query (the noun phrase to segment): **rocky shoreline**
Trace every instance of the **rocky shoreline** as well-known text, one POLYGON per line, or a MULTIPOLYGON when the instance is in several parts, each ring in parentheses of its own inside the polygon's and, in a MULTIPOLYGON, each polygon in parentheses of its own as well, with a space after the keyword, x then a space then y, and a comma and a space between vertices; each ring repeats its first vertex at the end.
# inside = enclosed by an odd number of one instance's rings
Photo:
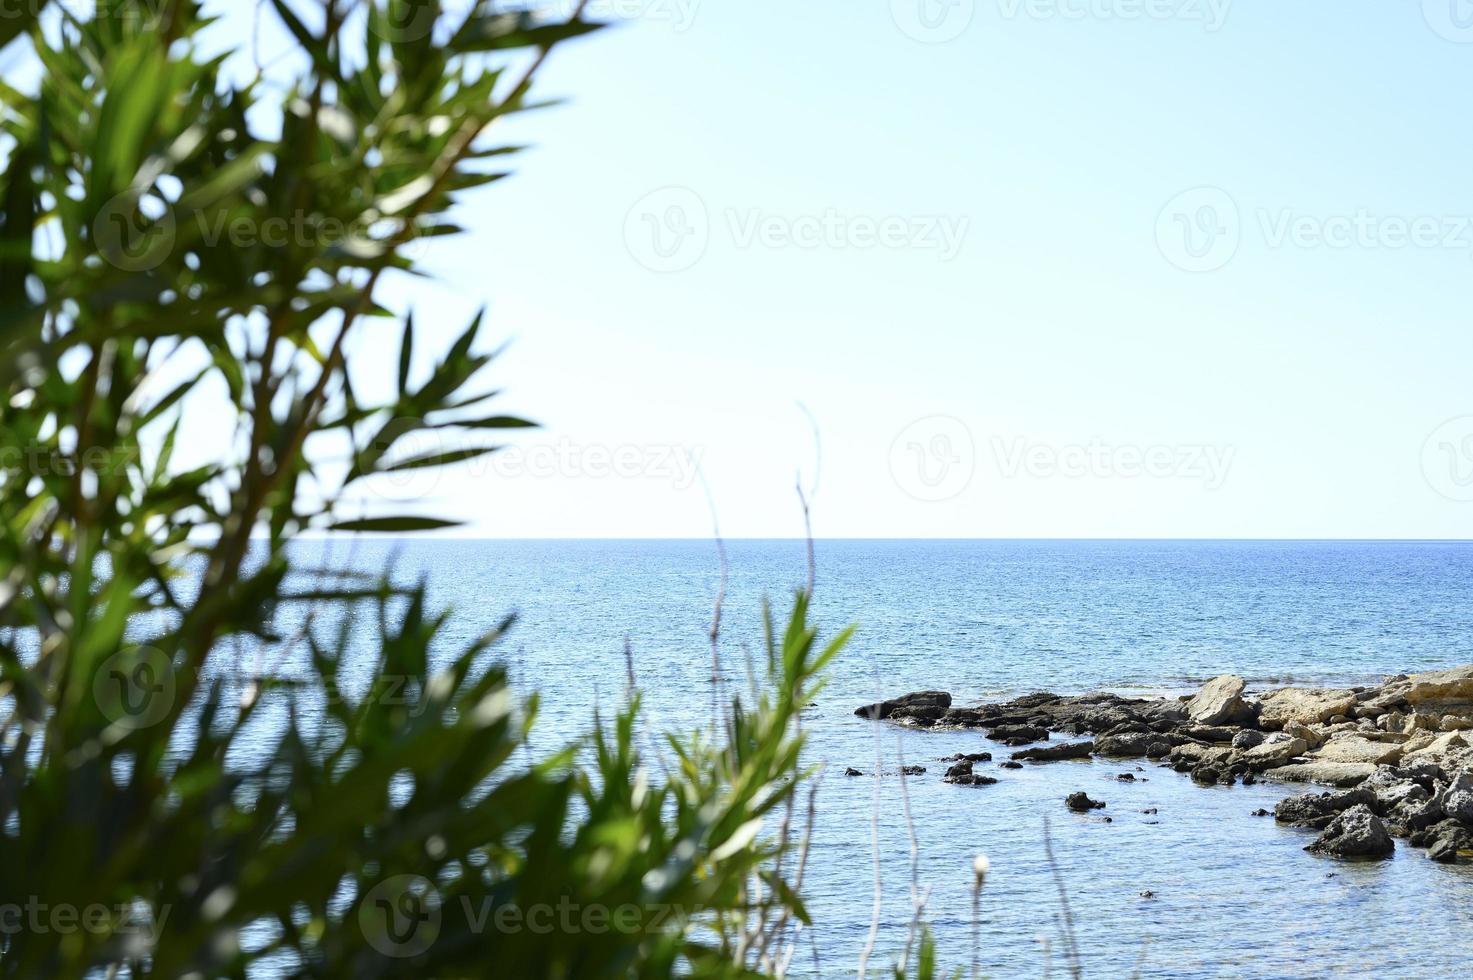
MULTIPOLYGON (((1286 687, 1251 693, 1242 678, 1225 674, 1206 683, 1194 696, 1134 700, 1105 692, 1068 697, 1041 691, 1001 703, 956 708, 948 691, 922 691, 858 708, 856 716, 929 730, 974 729, 1015 750, 997 766, 1004 769, 1098 756, 1119 759, 1149 759, 1209 786, 1266 780, 1328 784, 1334 791, 1291 796, 1279 803, 1272 815, 1280 822, 1321 832, 1307 849, 1336 857, 1390 857, 1398 837, 1440 863, 1473 862, 1473 666, 1388 677, 1379 685, 1347 688, 1286 687), (1054 735, 1092 737, 1056 742, 1054 735)), ((975 770, 993 759, 989 752, 952 757, 944 782, 985 787, 1000 780, 975 770)), ((1083 813, 1105 805, 1078 792, 1066 804, 1083 813)))

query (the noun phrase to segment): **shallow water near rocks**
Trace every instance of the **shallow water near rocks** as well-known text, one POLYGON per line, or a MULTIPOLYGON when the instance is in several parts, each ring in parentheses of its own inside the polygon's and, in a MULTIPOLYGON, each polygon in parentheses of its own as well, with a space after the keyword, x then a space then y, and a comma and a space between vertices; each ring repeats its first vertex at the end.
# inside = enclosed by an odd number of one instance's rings
MULTIPOLYGON (((1249 679, 1250 689, 1293 683, 1363 683, 1389 673, 1473 663, 1467 596, 1473 591, 1473 544, 1411 542, 973 542, 841 541, 818 543, 816 619, 828 634, 853 621, 860 630, 806 717, 812 759, 826 764, 806 893, 816 929, 799 944, 793 974, 852 974, 869 932, 873 907, 872 825, 877 825, 883 899, 872 967, 888 965, 901 950, 912 914, 909 840, 899 777, 844 777, 845 767, 894 772, 902 762, 928 768, 904 781, 919 849, 918 878, 943 966, 971 969, 971 860, 980 851, 990 857, 976 955, 985 976, 1067 975, 1059 892, 1042 844, 1046 816, 1086 975, 1155 977, 1462 976, 1473 957, 1473 864, 1438 866, 1400 840, 1390 862, 1348 863, 1305 853, 1315 834, 1249 815, 1309 786, 1204 787, 1147 761, 1078 761, 1002 769, 994 761, 975 768, 1001 782, 981 787, 944 785, 942 755, 989 750, 1001 762, 1010 750, 976 732, 916 732, 854 718, 856 706, 916 689, 946 689, 963 705, 1041 689, 1070 694, 1103 687, 1133 696, 1191 690, 1205 678, 1231 670, 1249 679), (1109 805, 1089 814, 1070 813, 1062 800, 1078 789, 1109 805)), ((713 703, 707 630, 719 573, 711 542, 442 541, 357 544, 350 555, 355 566, 428 576, 433 600, 456 609, 447 646, 471 639, 512 610, 521 616, 502 652, 520 689, 543 694, 534 747, 551 750, 587 729, 594 705, 622 699, 627 637, 651 726, 681 730, 709 721, 713 703)), ((780 616, 807 572, 802 541, 730 542, 730 578, 723 630, 724 684, 745 685, 745 650, 757 651, 761 598, 769 595, 780 616)), ((323 543, 299 544, 320 559, 323 543)))

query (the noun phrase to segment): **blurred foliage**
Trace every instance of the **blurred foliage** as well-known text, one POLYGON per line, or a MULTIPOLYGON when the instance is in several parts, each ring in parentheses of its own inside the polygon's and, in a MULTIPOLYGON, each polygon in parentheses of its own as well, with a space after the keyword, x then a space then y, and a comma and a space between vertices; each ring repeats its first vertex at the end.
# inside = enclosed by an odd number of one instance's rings
POLYGON ((505 175, 496 165, 517 149, 488 139, 494 121, 532 107, 527 94, 548 50, 597 26, 584 19, 469 2, 453 15, 434 2, 266 0, 256 12, 295 47, 263 69, 242 37, 185 0, 106 1, 84 18, 73 4, 38 4, 0 20, 0 43, 34 62, 34 84, 0 84, 0 723, 0 974, 7 976, 739 976, 782 972, 808 915, 799 896, 806 854, 799 714, 847 634, 821 645, 799 592, 784 623, 768 623, 765 684, 745 697, 725 698, 712 732, 656 742, 638 729, 638 695, 585 740, 542 759, 524 750, 537 705, 514 698, 491 650, 506 625, 463 649, 444 651, 446 614, 429 609, 423 589, 332 567, 303 567, 291 541, 305 530, 401 533, 449 525, 424 513, 364 513, 347 492, 393 472, 451 465, 497 449, 486 436, 530 423, 488 410, 479 316, 429 362, 415 347, 413 318, 374 299, 384 274, 415 274, 414 242, 459 231, 449 216, 458 195, 505 175), (352 373, 353 336, 390 326, 398 333, 399 361, 391 379, 352 373), (207 446, 181 446, 181 421, 215 402, 222 424, 207 446), (308 666, 305 681, 271 669, 287 653, 308 666), (413 433, 435 435, 433 452, 406 452, 413 433))

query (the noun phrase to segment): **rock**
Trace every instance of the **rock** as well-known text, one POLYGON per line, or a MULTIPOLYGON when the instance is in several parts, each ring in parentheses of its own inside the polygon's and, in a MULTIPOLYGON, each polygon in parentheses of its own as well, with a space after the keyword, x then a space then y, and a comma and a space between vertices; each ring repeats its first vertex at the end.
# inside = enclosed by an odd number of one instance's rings
POLYGON ((1441 863, 1457 863, 1459 856, 1459 848, 1457 842, 1451 838, 1439 838, 1428 850, 1429 859, 1441 863))
POLYGON ((1173 748, 1170 753, 1170 758, 1174 761, 1185 761, 1193 765, 1226 763, 1234 754, 1230 747, 1220 747, 1203 745, 1199 743, 1190 742, 1173 748))
POLYGON ((1266 775, 1275 781, 1320 783, 1341 787, 1356 785, 1372 774, 1376 767, 1369 763, 1316 762, 1293 763, 1269 770, 1266 775))
POLYGON ((1284 733, 1304 740, 1310 749, 1314 749, 1324 744, 1329 736, 1326 731, 1301 724, 1292 723, 1281 729, 1284 733))
POLYGON ((1308 745, 1302 738, 1283 736, 1278 738, 1271 737, 1259 745, 1247 750, 1241 754, 1241 759, 1254 769, 1260 771, 1288 764, 1294 758, 1308 752, 1308 745))
POLYGON ((1034 748, 1012 753, 1011 758, 1015 761, 1038 761, 1038 762, 1088 758, 1094 748, 1093 740, 1074 743, 1068 743, 1052 746, 1034 748))
POLYGON ((1251 812, 1251 816, 1260 817, 1269 816, 1273 815, 1270 811, 1260 808, 1251 812))
POLYGON ((1473 730, 1473 719, 1453 714, 1446 714, 1440 719, 1439 726, 1443 732, 1473 730))
POLYGON ((1310 754, 1313 760, 1328 762, 1369 763, 1376 765, 1390 765, 1398 762, 1404 752, 1400 745, 1376 741, 1359 735, 1350 735, 1334 738, 1310 754))
POLYGON ((1199 766, 1191 771, 1191 777, 1193 781, 1203 785, 1213 785, 1219 782, 1223 774, 1221 770, 1210 764, 1205 764, 1199 766))
POLYGON ((1463 790, 1449 792, 1438 801, 1448 817, 1457 819, 1466 824, 1473 827, 1473 790, 1463 790))
POLYGON ((1154 741, 1149 744, 1146 749, 1146 755, 1148 758, 1155 759, 1166 757, 1172 749, 1168 741, 1154 741))
POLYGON ((1242 730, 1235 727, 1229 726, 1192 725, 1181 729, 1181 733, 1187 737, 1198 741, 1212 743, 1229 743, 1242 730))
POLYGON ((1377 727, 1387 732, 1404 732, 1408 716, 1399 711, 1389 711, 1380 717, 1377 727))
POLYGON ((910 717, 918 719, 929 717, 933 720, 941 717, 951 705, 952 699, 949 693, 941 691, 921 691, 906 694, 898 698, 864 706, 855 710, 854 715, 875 720, 890 718, 900 711, 904 711, 903 717, 910 717))
POLYGON ((1275 807, 1274 814, 1276 820, 1290 825, 1323 829, 1340 813, 1356 805, 1369 805, 1375 802, 1375 796, 1368 790, 1358 788, 1337 793, 1305 794, 1286 798, 1275 807))
POLYGON ((1232 747, 1239 750, 1245 750, 1253 748, 1265 742, 1265 735, 1258 731, 1249 729, 1240 731, 1231 741, 1232 747))
POLYGON ((865 775, 862 771, 852 767, 847 767, 844 772, 845 777, 855 777, 865 775))
POLYGON ((1406 800, 1394 807, 1387 815, 1388 827, 1395 836, 1405 836, 1411 838, 1414 846, 1426 846, 1427 841, 1417 844, 1418 833, 1428 830, 1445 818, 1441 807, 1436 800, 1429 797, 1418 801, 1406 800))
POLYGON ((925 767, 917 765, 901 766, 900 773, 903 775, 921 775, 927 772, 925 767))
POLYGON ((1291 723, 1312 724, 1323 722, 1337 715, 1346 715, 1358 705, 1353 691, 1342 689, 1315 689, 1290 687, 1267 692, 1260 697, 1259 725, 1266 729, 1280 729, 1291 723))
POLYGON ((1244 679, 1234 675, 1222 675, 1207 682, 1194 697, 1187 702, 1185 707, 1187 716, 1193 721, 1205 725, 1219 725, 1233 720, 1251 716, 1251 710, 1242 697, 1245 686, 1244 679))
POLYGON ((1158 812, 1158 808, 1154 807, 1142 809, 1141 813, 1148 815, 1156 815, 1158 812))
POLYGON ((937 761, 958 762, 956 761, 983 762, 992 761, 993 755, 989 752, 982 752, 978 753, 959 753, 941 759, 937 761))
POLYGON ((949 768, 943 777, 943 782, 961 785, 990 785, 995 784, 999 781, 995 778, 973 772, 973 761, 965 759, 956 763, 949 768))
POLYGON ((1421 731, 1435 732, 1439 730, 1439 719, 1428 713, 1415 711, 1405 716, 1399 731, 1409 735, 1421 731))
POLYGON ((1433 762, 1449 770, 1460 768, 1459 762, 1473 744, 1463 732, 1454 731, 1442 734, 1420 745, 1416 739, 1408 741, 1405 745, 1404 762, 1433 762))
POLYGON ((1446 819, 1415 836, 1410 842, 1415 846, 1426 846, 1429 850, 1429 858, 1444 863, 1454 863, 1459 859, 1459 852, 1473 851, 1473 832, 1456 820, 1446 819))
POLYGON ((1095 740, 1095 750, 1097 754, 1118 757, 1139 757, 1148 755, 1151 745, 1159 741, 1159 735, 1148 730, 1148 733, 1132 732, 1108 735, 1095 740))
POLYGON ((1077 812, 1086 812, 1090 810, 1104 808, 1107 804, 1103 801, 1096 801, 1089 798, 1085 792, 1081 791, 1070 794, 1066 799, 1066 804, 1070 810, 1077 812))
POLYGON ((1115 778, 1119 781, 1126 782, 1136 782, 1136 777, 1130 773, 1120 773, 1122 774, 1117 774, 1115 778))
POLYGON ((1001 768, 1012 769, 1022 769, 1023 767, 1021 763, 1014 761, 1004 761, 999 764, 1001 768))
POLYGON ((994 740, 1005 741, 1010 745, 1020 744, 1049 739, 1049 733, 1046 729, 1023 724, 1003 725, 987 731, 987 737, 994 740))
POLYGON ((1413 674, 1407 679, 1406 701, 1413 705, 1434 701, 1462 700, 1473 701, 1473 664, 1450 669, 1413 674))
POLYGON ((1335 816, 1317 840, 1305 849, 1310 851, 1340 857, 1360 857, 1383 858, 1388 857, 1394 852, 1394 843, 1384 824, 1366 804, 1358 804, 1335 816))

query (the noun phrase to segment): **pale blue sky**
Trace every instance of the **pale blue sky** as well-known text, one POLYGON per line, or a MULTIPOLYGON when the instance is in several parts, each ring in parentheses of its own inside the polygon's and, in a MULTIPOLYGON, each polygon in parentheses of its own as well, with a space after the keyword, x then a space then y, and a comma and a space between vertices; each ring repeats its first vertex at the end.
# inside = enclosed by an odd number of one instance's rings
MULTIPOLYGON (((1467 93, 1473 90, 1473 6, 1460 0, 893 0, 601 0, 622 26, 556 51, 537 89, 568 104, 514 121, 503 136, 535 144, 512 179, 475 194, 463 210, 471 234, 427 249, 440 281, 413 291, 424 347, 459 330, 476 305, 489 304, 492 335, 514 341, 495 378, 509 390, 505 405, 547 424, 522 440, 525 453, 385 493, 466 518, 477 536, 707 536, 707 499, 687 465, 697 455, 728 536, 801 535, 794 475, 814 476, 813 415, 823 444, 813 523, 819 536, 1467 537, 1473 529, 1473 339, 1473 199, 1467 93), (917 11, 929 14, 942 43, 917 41, 917 11), (634 475, 598 475, 613 452, 634 475), (652 230, 663 221, 668 256, 652 251, 652 230)), ((357 356, 391 363, 396 345, 371 338, 357 356)))
MULTIPOLYGON (((1206 4, 976 2, 961 34, 942 44, 919 43, 896 26, 908 9, 878 0, 675 4, 651 0, 625 27, 557 52, 541 90, 570 97, 568 106, 520 122, 518 132, 539 143, 514 181, 487 191, 468 208, 471 237, 431 253, 457 306, 490 301, 495 325, 516 340, 504 368, 515 405, 548 422, 545 438, 581 447, 630 444, 697 447, 726 534, 799 534, 793 474, 813 469, 808 406, 823 436, 814 529, 829 536, 1468 536, 1473 509, 1449 465, 1472 465, 1458 424, 1427 440, 1448 419, 1473 414, 1473 187, 1467 179, 1473 46, 1439 36, 1417 2, 1314 0, 1230 3, 1216 32, 1205 29, 1206 4), (937 249, 763 245, 742 237, 754 212, 795 223, 830 212, 847 217, 965 220, 961 251, 947 261, 937 249), (670 185, 694 191, 707 214, 706 248, 688 269, 653 273, 632 256, 625 217, 647 193, 670 185), (1186 272, 1164 257, 1157 218, 1179 192, 1204 185, 1222 189, 1238 212, 1237 250, 1220 269, 1186 272), (1364 212, 1365 239, 1340 248, 1311 244, 1364 212), (1425 217, 1428 245, 1394 248, 1398 227, 1425 217), (1151 475, 1132 468, 1131 448, 1174 454, 1151 475), (1146 8, 1172 12, 1167 19, 1122 16, 1146 8), (1296 246, 1285 217, 1305 224, 1296 246), (915 483, 923 461, 935 486, 915 483)), ((467 474, 436 487, 487 535, 706 535, 705 496, 660 473, 643 479, 467 474)), ((1162 237, 1168 253, 1183 239, 1169 210, 1162 237)))

